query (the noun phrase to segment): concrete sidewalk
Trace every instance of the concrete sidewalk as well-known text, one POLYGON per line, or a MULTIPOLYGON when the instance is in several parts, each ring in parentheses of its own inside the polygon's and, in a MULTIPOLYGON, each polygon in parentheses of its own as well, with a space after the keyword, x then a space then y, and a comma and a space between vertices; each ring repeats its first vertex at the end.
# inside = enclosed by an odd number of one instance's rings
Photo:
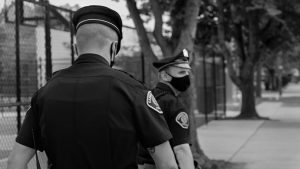
POLYGON ((201 126, 198 130, 198 135, 201 147, 209 158, 233 162, 239 164, 237 169, 300 169, 300 84, 290 84, 283 92, 281 99, 274 101, 264 101, 257 106, 258 113, 262 116, 268 117, 272 120, 222 120, 212 121, 207 125, 201 126))

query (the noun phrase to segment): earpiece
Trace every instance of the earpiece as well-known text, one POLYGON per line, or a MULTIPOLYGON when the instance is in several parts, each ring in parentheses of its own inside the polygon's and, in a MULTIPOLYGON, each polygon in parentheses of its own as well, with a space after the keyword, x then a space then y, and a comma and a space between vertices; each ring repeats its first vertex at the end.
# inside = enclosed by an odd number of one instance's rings
POLYGON ((118 43, 119 42, 115 41, 111 44, 111 48, 110 51, 111 55, 115 56, 117 52, 117 47, 118 43))
POLYGON ((110 66, 112 67, 113 66, 115 57, 117 53, 117 47, 118 43, 119 42, 115 41, 111 44, 110 53, 110 63, 111 61, 110 66))

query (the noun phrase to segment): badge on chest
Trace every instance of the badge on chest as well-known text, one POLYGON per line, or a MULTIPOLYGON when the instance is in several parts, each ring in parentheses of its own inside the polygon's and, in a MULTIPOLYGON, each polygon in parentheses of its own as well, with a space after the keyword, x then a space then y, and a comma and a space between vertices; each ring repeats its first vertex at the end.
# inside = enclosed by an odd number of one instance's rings
POLYGON ((189 119, 187 113, 183 112, 180 112, 176 117, 176 121, 182 128, 187 129, 188 129, 189 125, 189 119))

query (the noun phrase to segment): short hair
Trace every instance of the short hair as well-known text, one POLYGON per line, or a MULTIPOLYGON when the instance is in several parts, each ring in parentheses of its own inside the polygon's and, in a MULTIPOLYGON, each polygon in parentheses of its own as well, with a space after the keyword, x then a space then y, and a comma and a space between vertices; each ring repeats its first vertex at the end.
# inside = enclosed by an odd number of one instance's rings
POLYGON ((86 24, 81 26, 77 31, 76 36, 77 46, 80 48, 85 48, 86 45, 90 45, 90 43, 96 43, 100 46, 104 46, 103 47, 109 44, 114 41, 118 41, 118 36, 116 32, 112 29, 111 28, 104 25, 99 24, 95 23, 96 24, 86 24))

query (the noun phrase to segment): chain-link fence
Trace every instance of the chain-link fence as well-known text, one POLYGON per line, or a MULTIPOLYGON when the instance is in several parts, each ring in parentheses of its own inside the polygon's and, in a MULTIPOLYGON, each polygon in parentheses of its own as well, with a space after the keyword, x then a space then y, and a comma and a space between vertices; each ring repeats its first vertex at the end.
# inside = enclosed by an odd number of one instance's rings
MULTIPOLYGON (((31 97, 36 90, 45 84, 47 79, 55 71, 70 66, 74 58, 73 52, 71 47, 73 42, 73 36, 70 21, 72 11, 50 5, 46 2, 38 2, 27 0, 5 0, 5 4, 0 14, 0 168, 6 168, 7 158, 13 146, 14 140, 24 118, 26 111, 29 107, 31 97)), ((42 166, 46 166, 47 160, 45 155, 41 153, 40 158, 42 166)), ((29 163, 29 168, 36 168, 33 161, 29 163)))

